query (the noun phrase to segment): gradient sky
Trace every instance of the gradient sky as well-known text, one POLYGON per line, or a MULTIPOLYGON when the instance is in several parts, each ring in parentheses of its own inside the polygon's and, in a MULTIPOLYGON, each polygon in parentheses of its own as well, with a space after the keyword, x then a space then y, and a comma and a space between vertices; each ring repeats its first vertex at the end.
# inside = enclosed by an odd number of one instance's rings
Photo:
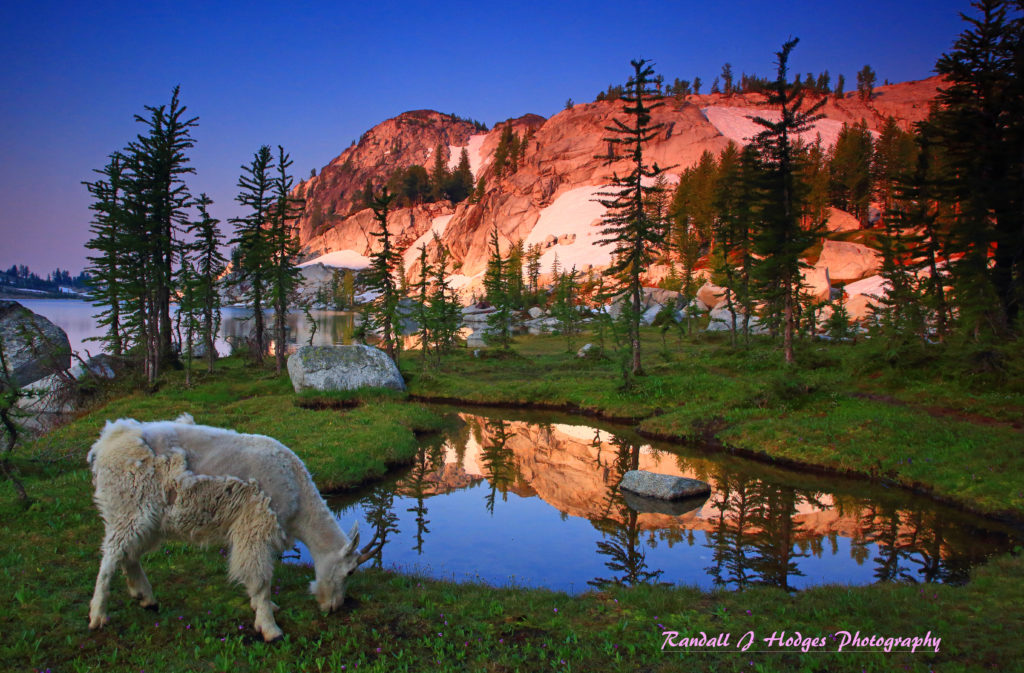
POLYGON ((844 73, 850 91, 858 69, 870 63, 880 80, 901 81, 930 77, 937 56, 948 50, 964 26, 958 12, 971 12, 967 1, 758 2, 635 1, 621 2, 389 2, 107 2, 5 3, 0 33, 0 267, 24 263, 42 276, 58 266, 76 273, 84 267, 90 217, 85 181, 141 129, 132 116, 169 101, 171 88, 178 83, 189 112, 199 117, 189 188, 214 198, 213 215, 224 220, 239 213, 233 201, 240 168, 261 144, 282 145, 291 153, 297 178, 323 166, 373 125, 409 109, 431 108, 493 123, 530 112, 551 117, 569 99, 589 101, 609 84, 625 82, 633 58, 651 58, 666 79, 702 77, 705 92, 726 61, 736 73, 772 74, 774 53, 790 35, 802 39, 790 60, 794 71, 844 73))

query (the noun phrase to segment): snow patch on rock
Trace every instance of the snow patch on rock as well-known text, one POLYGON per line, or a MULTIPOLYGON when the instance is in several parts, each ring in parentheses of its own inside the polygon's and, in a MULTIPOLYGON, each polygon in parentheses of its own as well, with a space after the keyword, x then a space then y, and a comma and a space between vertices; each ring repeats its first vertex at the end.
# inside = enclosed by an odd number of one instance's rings
MULTIPOLYGON (((703 115, 722 135, 742 145, 746 144, 765 128, 754 122, 752 117, 761 117, 772 122, 780 121, 780 112, 775 110, 745 108, 725 106, 715 106, 702 109, 703 115)), ((824 147, 834 147, 843 123, 830 119, 823 119, 818 121, 806 132, 799 134, 799 138, 806 144, 814 143, 819 134, 824 147)))
POLYGON ((430 229, 414 241, 405 251, 403 255, 405 266, 408 269, 412 267, 414 263, 419 257, 419 250, 422 245, 430 243, 433 239, 435 233, 441 238, 454 215, 443 215, 433 218, 430 229))
POLYGON ((467 145, 463 146, 449 146, 449 151, 448 169, 454 171, 459 162, 462 149, 466 147, 472 173, 475 179, 478 175, 483 163, 483 158, 481 154, 481 147, 488 134, 475 134, 469 137, 467 145))
POLYGON ((370 258, 350 249, 341 250, 333 251, 299 265, 300 268, 316 264, 321 264, 325 266, 359 271, 367 269, 370 264, 370 258))
POLYGON ((541 273, 549 273, 556 254, 561 267, 567 269, 575 267, 582 272, 591 266, 602 267, 611 264, 611 246, 600 246, 600 221, 605 212, 605 207, 595 200, 598 194, 610 188, 602 186, 584 186, 567 191, 542 210, 537 222, 525 241, 526 246, 545 243, 551 237, 563 240, 565 235, 571 234, 575 237, 570 243, 551 246, 542 252, 541 261, 541 273))

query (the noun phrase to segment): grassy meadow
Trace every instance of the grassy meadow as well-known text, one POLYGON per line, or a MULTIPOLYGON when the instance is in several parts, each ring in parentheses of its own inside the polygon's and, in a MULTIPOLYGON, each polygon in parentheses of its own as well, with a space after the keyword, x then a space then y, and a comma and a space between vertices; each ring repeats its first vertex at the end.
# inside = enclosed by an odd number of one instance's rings
POLYGON ((1019 553, 997 558, 976 570, 967 586, 879 584, 867 587, 826 586, 792 594, 770 588, 711 593, 685 587, 609 587, 574 597, 544 590, 451 583, 375 569, 355 574, 342 612, 323 616, 307 591, 311 568, 279 564, 274 589, 285 640, 267 646, 257 638, 244 589, 228 584, 223 551, 173 543, 143 559, 162 611, 146 612, 130 601, 120 579, 112 587, 109 627, 95 633, 86 629, 88 606, 98 565, 102 525, 91 502, 91 483, 83 457, 106 420, 126 416, 148 421, 190 413, 201 423, 273 435, 301 455, 323 490, 342 490, 375 480, 414 457, 418 434, 439 430, 444 420, 422 400, 566 409, 630 422, 647 436, 690 442, 788 464, 854 474, 931 493, 949 503, 1019 524, 1024 520, 1024 401, 1020 354, 981 355, 952 349, 915 352, 911 365, 893 368, 873 344, 803 343, 797 368, 785 369, 774 345, 758 340, 748 349, 733 349, 724 335, 665 336, 654 329, 645 332, 645 370, 627 392, 615 358, 576 359, 562 337, 520 337, 511 355, 456 353, 436 368, 423 365, 417 353, 404 354, 401 365, 410 387, 410 396, 370 392, 335 396, 295 395, 288 380, 228 358, 213 375, 197 374, 190 389, 175 372, 153 393, 109 390, 74 422, 16 449, 16 462, 33 502, 25 508, 8 482, 0 483, 0 512, 5 528, 0 573, 8 597, 0 611, 0 660, 7 671, 676 671, 1018 671, 1023 660, 1024 562, 1019 553), (842 631, 891 637, 940 636, 940 651, 835 653, 836 646, 779 648, 759 641, 780 632, 827 638, 842 631), (661 649, 666 629, 691 635, 730 633, 730 648, 720 651, 697 647, 661 649), (736 652, 735 643, 750 631, 758 639, 748 652, 736 652))

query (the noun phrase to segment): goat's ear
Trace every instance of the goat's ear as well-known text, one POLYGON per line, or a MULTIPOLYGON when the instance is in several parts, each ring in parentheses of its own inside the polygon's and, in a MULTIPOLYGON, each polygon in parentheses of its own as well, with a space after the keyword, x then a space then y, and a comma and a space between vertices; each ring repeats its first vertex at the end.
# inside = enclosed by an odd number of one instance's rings
POLYGON ((350 553, 355 550, 358 546, 359 536, 359 531, 358 520, 353 525, 348 535, 349 540, 348 551, 350 553))
POLYGON ((185 424, 194 425, 195 423, 193 417, 188 413, 182 413, 174 422, 185 424))

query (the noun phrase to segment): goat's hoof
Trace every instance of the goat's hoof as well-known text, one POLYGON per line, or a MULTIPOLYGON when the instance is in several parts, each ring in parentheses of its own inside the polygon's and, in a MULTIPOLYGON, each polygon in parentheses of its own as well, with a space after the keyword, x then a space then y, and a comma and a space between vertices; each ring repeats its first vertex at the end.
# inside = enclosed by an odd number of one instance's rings
POLYGON ((283 633, 279 633, 278 635, 271 637, 267 638, 266 636, 264 637, 265 643, 270 644, 276 643, 283 640, 283 633))
POLYGON ((141 607, 146 610, 154 612, 159 613, 160 609, 159 604, 160 603, 155 602, 148 604, 141 604, 141 607))
POLYGON ((97 630, 102 628, 109 623, 109 618, 105 616, 101 617, 94 617, 90 616, 89 621, 89 630, 97 630))

